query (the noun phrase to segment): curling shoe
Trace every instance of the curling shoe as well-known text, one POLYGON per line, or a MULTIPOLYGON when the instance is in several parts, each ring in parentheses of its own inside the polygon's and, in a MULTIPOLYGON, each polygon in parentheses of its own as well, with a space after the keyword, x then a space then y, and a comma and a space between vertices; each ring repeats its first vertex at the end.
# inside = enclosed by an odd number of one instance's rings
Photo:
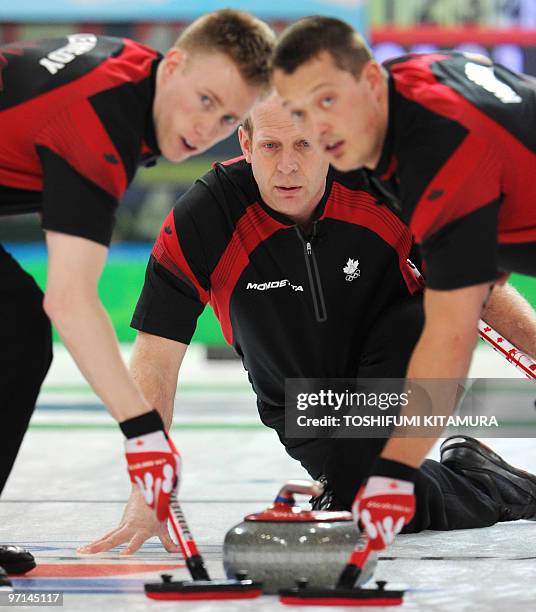
POLYGON ((0 593, 13 590, 11 581, 10 581, 6 572, 1 566, 0 569, 0 593))
POLYGON ((32 554, 19 546, 9 545, 0 545, 0 566, 9 574, 23 574, 35 568, 36 564, 35 560, 32 554))
POLYGON ((311 497, 309 501, 311 505, 311 510, 316 511, 337 511, 346 510, 343 506, 335 497, 334 493, 327 480, 326 476, 322 475, 316 479, 323 484, 324 490, 320 495, 311 497))
POLYGON ((499 521, 512 521, 521 519, 536 520, 536 476, 510 465, 497 454, 487 446, 475 439, 468 436, 459 435, 447 438, 440 446, 441 463, 458 474, 467 478, 493 499, 500 507, 500 516, 499 521))

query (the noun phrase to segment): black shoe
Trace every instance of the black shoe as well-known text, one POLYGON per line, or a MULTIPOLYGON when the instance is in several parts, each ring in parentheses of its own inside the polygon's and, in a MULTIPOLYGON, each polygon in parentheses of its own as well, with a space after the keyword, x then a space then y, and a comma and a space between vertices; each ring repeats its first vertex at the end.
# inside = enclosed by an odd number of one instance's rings
POLYGON ((32 554, 19 546, 5 545, 0 545, 0 566, 9 574, 23 574, 35 568, 36 564, 35 560, 32 554))
POLYGON ((477 440, 468 436, 457 435, 449 437, 441 444, 440 451, 441 457, 440 462, 455 472, 466 477, 488 495, 500 506, 501 512, 500 521, 510 521, 522 519, 536 520, 536 476, 510 465, 488 447, 477 440))
POLYGON ((8 577, 8 576, 5 570, 1 567, 0 568, 0 593, 7 591, 12 591, 12 584, 8 577))
POLYGON ((310 498, 309 502, 311 505, 311 510, 318 511, 340 511, 345 509, 336 499, 332 489, 331 489, 325 476, 321 475, 317 480, 323 484, 324 488, 323 492, 319 495, 310 498))

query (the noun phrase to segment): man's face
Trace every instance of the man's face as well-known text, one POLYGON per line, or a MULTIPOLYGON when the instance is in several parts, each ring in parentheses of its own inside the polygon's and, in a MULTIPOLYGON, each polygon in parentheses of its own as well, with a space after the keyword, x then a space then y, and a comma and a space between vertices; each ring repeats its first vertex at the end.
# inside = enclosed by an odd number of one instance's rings
POLYGON ((311 127, 323 150, 329 157, 331 163, 339 170, 346 171, 363 167, 374 168, 379 159, 387 125, 387 87, 380 67, 372 61, 365 65, 359 79, 349 72, 338 68, 329 53, 323 51, 319 56, 302 65, 293 74, 286 74, 278 68, 274 73, 274 83, 280 95, 296 120, 311 127))
POLYGON ((232 60, 222 53, 214 53, 208 54, 194 53, 187 56, 184 51, 174 48, 168 52, 158 68, 157 81, 153 112, 158 145, 164 157, 170 161, 177 162, 201 153, 213 145, 231 134, 256 101, 260 94, 260 89, 246 84, 232 60))
POLYGON ((247 162, 251 164, 253 174, 264 202, 273 209, 286 215, 298 224, 307 222, 323 195, 329 162, 319 146, 312 141, 311 134, 302 126, 293 122, 287 110, 283 108, 279 97, 271 97, 268 101, 258 104, 251 113, 250 117, 253 127, 251 139, 241 126, 239 132, 240 142, 247 162))

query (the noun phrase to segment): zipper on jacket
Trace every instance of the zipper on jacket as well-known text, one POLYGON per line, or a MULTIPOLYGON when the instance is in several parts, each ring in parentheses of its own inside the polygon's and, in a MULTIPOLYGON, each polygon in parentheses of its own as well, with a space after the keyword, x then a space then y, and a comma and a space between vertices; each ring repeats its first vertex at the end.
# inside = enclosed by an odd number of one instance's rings
POLYGON ((300 240, 304 246, 304 254, 308 276, 315 313, 316 321, 323 322, 327 320, 327 312, 317 262, 312 247, 312 242, 316 234, 316 221, 313 225, 312 234, 307 238, 304 237, 298 226, 296 226, 296 231, 300 240))

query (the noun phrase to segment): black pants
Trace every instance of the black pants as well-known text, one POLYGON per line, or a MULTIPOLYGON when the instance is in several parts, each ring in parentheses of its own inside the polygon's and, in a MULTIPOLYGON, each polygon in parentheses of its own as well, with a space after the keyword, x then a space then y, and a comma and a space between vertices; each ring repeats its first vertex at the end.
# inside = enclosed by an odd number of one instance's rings
MULTIPOLYGON (((288 453, 301 464, 314 479, 324 474, 338 504, 349 511, 360 485, 367 477, 374 462, 386 444, 387 439, 290 439, 284 437, 284 410, 279 407, 270 407, 263 404, 261 408, 262 420, 276 430, 288 453)), ((404 532, 418 532, 426 529, 443 530, 483 527, 492 525, 499 520, 500 512, 498 504, 464 477, 435 461, 426 460, 420 468, 416 483, 417 512, 410 524, 405 527, 404 532)), ((414 297, 394 305, 384 312, 371 330, 360 359, 358 376, 362 378, 403 378, 413 349, 421 333, 424 317, 421 298, 414 297)))
POLYGON ((2 491, 9 475, 31 418, 40 388, 52 361, 52 339, 51 326, 42 306, 43 294, 31 276, 27 274, 11 256, 0 245, 0 397, 2 425, 0 429, 0 492, 2 491))

